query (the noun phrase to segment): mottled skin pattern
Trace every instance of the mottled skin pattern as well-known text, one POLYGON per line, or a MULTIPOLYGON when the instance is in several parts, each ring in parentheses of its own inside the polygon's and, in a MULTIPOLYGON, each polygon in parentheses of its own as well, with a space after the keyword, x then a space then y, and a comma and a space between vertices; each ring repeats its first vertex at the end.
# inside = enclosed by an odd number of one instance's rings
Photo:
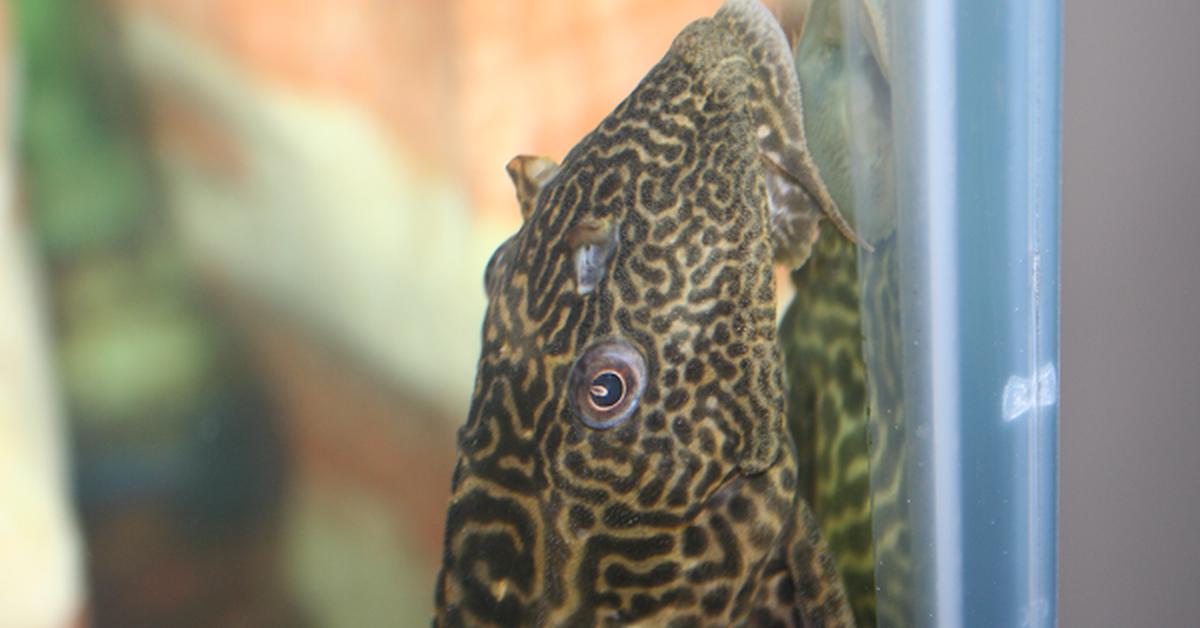
POLYGON ((797 292, 780 325, 789 389, 788 426, 797 442, 807 444, 799 449, 799 482, 803 496, 810 504, 831 549, 859 625, 901 626, 914 624, 905 583, 892 580, 876 582, 876 559, 893 567, 892 573, 912 573, 911 537, 904 523, 909 520, 903 406, 901 398, 898 297, 895 293, 894 236, 876 244, 876 251, 857 262, 855 249, 842 239, 821 237, 807 265, 791 274, 797 292), (866 301, 859 291, 859 271, 865 272, 866 301), (877 345, 864 345, 863 336, 885 339, 877 345), (867 364, 872 364, 879 377, 867 379, 867 364))
POLYGON ((776 335, 773 258, 806 259, 822 215, 846 231, 807 154, 799 121, 799 94, 782 34, 756 2, 732 0, 715 17, 690 24, 632 94, 557 166, 545 158, 517 158, 510 166, 526 221, 497 251, 487 271, 488 304, 474 397, 460 439, 437 591, 436 625, 850 626, 854 624, 834 565, 806 502, 799 498, 794 445, 785 430, 781 354, 776 335), (612 345, 644 357, 644 365, 628 368, 628 381, 644 381, 644 392, 627 418, 609 424, 580 410, 589 393, 573 386, 581 371, 597 396, 589 355, 612 345))
POLYGON ((805 445, 799 448, 799 482, 803 496, 810 503, 836 559, 852 608, 860 625, 875 625, 875 592, 869 471, 866 371, 864 363, 856 248, 842 238, 821 237, 806 265, 791 274, 796 293, 779 325, 789 386, 788 425, 796 441, 805 445))
POLYGON ((869 371, 880 375, 868 381, 868 405, 872 410, 869 431, 874 549, 878 564, 888 566, 884 578, 876 580, 876 616, 880 626, 906 626, 920 622, 910 601, 914 593, 908 576, 917 570, 909 522, 913 520, 910 510, 910 474, 905 409, 903 401, 903 349, 901 345, 896 237, 893 231, 884 240, 878 240, 876 254, 863 257, 859 269, 863 277, 863 311, 870 314, 863 318, 864 335, 879 340, 864 346, 864 359, 869 371))
POLYGON ((910 613, 908 580, 895 576, 913 572, 910 541, 901 372, 900 323, 896 290, 894 201, 891 170, 890 87, 888 82, 886 5, 874 0, 846 3, 839 0, 813 0, 795 50, 797 71, 809 104, 804 121, 810 148, 835 201, 857 221, 876 249, 864 253, 842 238, 820 237, 807 264, 791 274, 796 293, 780 325, 789 391, 788 424, 797 442, 801 493, 809 501, 846 585, 847 596, 859 625, 900 626, 920 624, 910 613), (852 166, 852 135, 866 144, 852 166), (854 28, 847 30, 843 10, 851 8, 854 28), (882 580, 877 580, 876 563, 887 566, 882 580), (845 44, 848 35, 862 38, 861 45, 845 44), (857 188, 852 167, 859 167, 857 188), (853 72, 860 81, 850 87, 853 72))
MULTIPOLYGON (((795 295, 780 324, 789 389, 788 426, 797 442, 802 494, 811 505, 846 585, 847 597, 860 626, 876 624, 875 556, 873 547, 869 463, 867 389, 858 268, 859 251, 842 239, 820 237, 807 264, 791 274, 795 295)), ((862 114, 852 115, 845 44, 846 34, 841 0, 814 0, 804 15, 804 25, 795 46, 796 69, 809 103, 804 121, 811 150, 832 195, 839 207, 857 219, 873 206, 860 212, 856 203, 873 203, 877 199, 854 194, 854 174, 850 149, 852 124, 862 125, 862 114)))

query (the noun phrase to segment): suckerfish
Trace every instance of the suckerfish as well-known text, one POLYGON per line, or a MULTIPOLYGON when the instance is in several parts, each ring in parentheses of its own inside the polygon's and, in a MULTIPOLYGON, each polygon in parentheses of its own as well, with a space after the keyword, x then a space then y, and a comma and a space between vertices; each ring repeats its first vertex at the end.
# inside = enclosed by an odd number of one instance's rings
POLYGON ((866 255, 825 227, 805 265, 791 274, 795 294, 780 324, 788 394, 788 425, 796 442, 801 494, 814 512, 844 582, 848 599, 860 626, 920 624, 908 602, 914 595, 903 574, 913 572, 907 451, 900 357, 904 352, 900 330, 891 113, 888 0, 813 0, 806 10, 794 54, 798 78, 806 98, 804 122, 809 147, 834 200, 876 250, 866 255))
POLYGON ((798 495, 795 446, 785 427, 781 348, 777 339, 773 265, 777 259, 796 265, 808 257, 822 216, 854 238, 823 185, 804 143, 800 94, 785 37, 769 12, 754 0, 729 0, 714 17, 693 22, 679 34, 664 57, 621 104, 557 164, 546 157, 517 157, 508 165, 525 222, 494 254, 484 274, 488 301, 473 399, 459 441, 436 598, 435 625, 852 626, 853 621, 839 576, 808 506, 798 495))

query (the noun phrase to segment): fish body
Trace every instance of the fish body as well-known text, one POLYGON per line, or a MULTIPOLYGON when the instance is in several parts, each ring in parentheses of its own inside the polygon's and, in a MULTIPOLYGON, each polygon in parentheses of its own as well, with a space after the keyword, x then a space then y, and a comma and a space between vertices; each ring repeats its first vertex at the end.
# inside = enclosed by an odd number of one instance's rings
POLYGON ((785 427, 782 355, 776 333, 774 261, 803 262, 824 217, 847 232, 804 146, 800 97, 786 41, 770 14, 756 1, 730 0, 714 17, 691 23, 629 97, 558 164, 544 157, 518 157, 509 164, 525 223, 497 249, 484 274, 488 300, 474 396, 461 430, 436 598, 435 625, 853 626, 841 581, 807 504, 799 498, 795 447, 785 427))
POLYGON ((834 200, 875 249, 866 255, 842 238, 820 236, 808 262, 791 276, 796 293, 781 322, 780 335, 784 347, 789 426, 797 443, 802 494, 812 507, 846 586, 847 597, 860 625, 901 626, 919 623, 908 601, 914 596, 906 574, 914 573, 914 554, 911 546, 905 405, 902 401, 901 345, 892 138, 888 0, 816 0, 808 7, 794 54, 798 77, 807 99, 804 122, 810 149, 834 200))

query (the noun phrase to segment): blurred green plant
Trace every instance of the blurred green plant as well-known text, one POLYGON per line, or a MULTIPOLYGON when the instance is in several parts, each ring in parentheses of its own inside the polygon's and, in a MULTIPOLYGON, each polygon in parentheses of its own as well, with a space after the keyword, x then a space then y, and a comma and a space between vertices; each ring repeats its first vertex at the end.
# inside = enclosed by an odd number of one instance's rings
POLYGON ((77 487, 86 519, 122 500, 148 499, 192 533, 217 536, 269 521, 281 495, 282 451, 271 406, 243 356, 233 331, 220 319, 172 234, 137 89, 121 56, 118 34, 105 3, 85 0, 21 0, 14 3, 19 67, 18 153, 29 224, 43 264, 61 388, 74 436, 77 487))
POLYGON ((105 16, 93 2, 74 0, 20 0, 15 2, 21 99, 19 115, 20 145, 25 181, 37 207, 32 217, 38 242, 51 261, 61 262, 102 249, 111 249, 148 230, 153 231, 155 189, 139 127, 140 122, 127 78, 115 65, 115 39, 105 16))

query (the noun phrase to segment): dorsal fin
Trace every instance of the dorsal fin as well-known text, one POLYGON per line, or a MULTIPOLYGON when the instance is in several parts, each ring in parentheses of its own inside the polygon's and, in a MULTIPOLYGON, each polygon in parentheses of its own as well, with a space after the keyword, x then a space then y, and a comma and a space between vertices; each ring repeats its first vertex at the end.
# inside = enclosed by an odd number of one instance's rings
POLYGON ((714 17, 715 21, 730 32, 754 65, 755 77, 752 82, 750 107, 755 127, 755 138, 764 158, 772 217, 772 230, 776 260, 798 267, 809 257, 821 217, 829 219, 844 236, 868 250, 873 248, 858 236, 839 210, 820 174, 807 146, 803 124, 803 101, 789 46, 781 27, 769 10, 757 0, 727 0, 714 17))
POLYGON ((557 171, 560 166, 551 158, 542 156, 518 155, 508 162, 505 168, 514 184, 523 219, 528 220, 536 205, 537 194, 544 185, 557 171))

